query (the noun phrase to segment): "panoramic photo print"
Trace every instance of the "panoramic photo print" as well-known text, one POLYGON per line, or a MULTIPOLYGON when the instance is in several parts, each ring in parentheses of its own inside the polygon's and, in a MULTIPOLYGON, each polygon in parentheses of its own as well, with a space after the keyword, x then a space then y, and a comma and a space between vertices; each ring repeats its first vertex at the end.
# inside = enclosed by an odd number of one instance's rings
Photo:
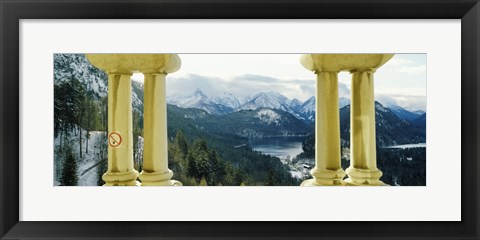
POLYGON ((387 186, 426 186, 426 119, 427 111, 426 88, 426 54, 156 54, 62 54, 53 54, 54 120, 53 186, 387 186))

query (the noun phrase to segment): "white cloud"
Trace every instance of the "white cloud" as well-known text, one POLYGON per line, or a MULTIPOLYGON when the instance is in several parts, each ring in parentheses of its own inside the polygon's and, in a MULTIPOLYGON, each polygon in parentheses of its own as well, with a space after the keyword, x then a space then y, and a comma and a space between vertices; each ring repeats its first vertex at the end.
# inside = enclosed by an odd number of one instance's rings
POLYGON ((134 73, 133 75, 132 73, 131 80, 143 83, 144 81, 144 75, 141 73, 134 73))
POLYGON ((412 60, 399 57, 398 57, 395 55, 392 59, 387 62, 383 67, 394 66, 399 66, 410 65, 414 63, 412 60))
POLYGON ((379 86, 375 88, 375 92, 376 94, 389 95, 398 95, 417 96, 426 96, 426 89, 421 87, 411 87, 399 88, 395 88, 383 86, 379 86))
MULTIPOLYGON (((214 95, 228 92, 236 95, 241 98, 254 95, 259 92, 276 91, 290 98, 296 98, 303 101, 316 94, 316 77, 314 73, 303 68, 298 61, 299 54, 181 54, 182 62, 182 68, 177 72, 167 75, 167 95, 179 92, 192 91, 198 88, 208 95, 214 95)), ((396 96, 391 99, 404 108, 424 108, 426 104, 420 97, 426 98, 426 54, 397 54, 375 73, 375 93, 379 95, 396 96)), ((347 72, 339 72, 339 96, 350 98, 351 74, 347 72)), ((143 81, 143 76, 134 74, 131 78, 137 81, 143 81)))
POLYGON ((226 92, 231 93, 241 98, 254 95, 261 92, 272 91, 278 92, 290 98, 296 98, 303 101, 307 99, 315 94, 315 80, 290 80, 278 79, 259 75, 247 74, 240 76, 236 76, 228 79, 209 76, 205 76, 194 74, 189 74, 185 76, 179 77, 167 76, 167 95, 171 95, 177 93, 193 91, 198 88, 202 90, 206 95, 213 96, 226 92))
POLYGON ((338 83, 339 88, 338 93, 339 97, 351 98, 350 97, 350 88, 345 84, 341 82, 338 83))
POLYGON ((421 74, 426 73, 426 67, 425 65, 421 65, 419 66, 403 66, 397 69, 398 72, 410 74, 421 74))
POLYGON ((393 70, 394 72, 410 74, 422 74, 426 72, 426 70, 425 59, 422 59, 418 56, 422 56, 422 54, 410 55, 412 54, 397 54, 390 60, 381 68, 382 70, 387 69, 393 70), (416 56, 414 57, 411 56, 416 56), (418 59, 420 58, 421 60, 418 59))
POLYGON ((426 96, 422 96, 402 95, 394 95, 376 94, 375 99, 383 104, 388 105, 386 106, 396 105, 410 111, 415 111, 419 110, 426 111, 426 96))
MULTIPOLYGON (((167 76, 167 95, 194 91, 196 88, 200 89, 209 96, 214 96, 226 92, 234 94, 238 97, 243 98, 254 95, 261 92, 274 91, 281 93, 291 99, 295 98, 304 101, 316 94, 315 84, 315 80, 292 80, 278 79, 266 76, 248 74, 237 76, 227 79, 210 76, 205 76, 194 74, 188 74, 187 76, 177 77, 167 76)), ((382 86, 375 87, 376 99, 385 104, 390 105, 397 105, 409 110, 425 110, 426 106, 426 93, 425 88, 418 87, 404 88, 394 88, 382 86)), ((350 89, 349 85, 339 81, 339 97, 350 98, 350 89)))

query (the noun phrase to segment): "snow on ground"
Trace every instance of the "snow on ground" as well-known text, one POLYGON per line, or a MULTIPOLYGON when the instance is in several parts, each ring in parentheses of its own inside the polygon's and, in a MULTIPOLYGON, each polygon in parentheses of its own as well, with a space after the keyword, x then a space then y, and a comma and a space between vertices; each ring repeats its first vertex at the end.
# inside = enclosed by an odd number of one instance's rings
MULTIPOLYGON (((88 145, 88 153, 86 153, 86 147, 85 131, 82 131, 82 157, 80 157, 80 152, 79 136, 72 131, 67 141, 71 142, 73 153, 77 162, 77 173, 78 179, 77 186, 96 186, 99 179, 98 168, 100 166, 102 159, 106 159, 108 156, 107 149, 108 145, 106 137, 106 132, 100 131, 91 131, 88 145)), ((63 164, 64 158, 60 156, 59 150, 60 138, 58 137, 54 139, 55 163, 54 166, 56 176, 54 178, 54 186, 60 186, 61 169, 56 169, 57 167, 61 168, 63 164)), ((139 136, 138 148, 139 150, 137 154, 141 154, 143 149, 143 138, 139 136)))
POLYGON ((303 179, 305 175, 305 174, 297 170, 294 171, 290 170, 290 172, 292 176, 293 177, 299 179, 303 179))
POLYGON ((272 110, 270 109, 262 109, 257 112, 257 118, 266 123, 270 125, 271 124, 279 125, 279 122, 281 118, 281 116, 272 110))
MULTIPOLYGON (((106 157, 106 150, 107 144, 105 136, 106 133, 101 131, 91 131, 89 140, 88 141, 88 153, 86 153, 86 147, 85 131, 82 131, 82 157, 80 157, 80 152, 79 136, 72 131, 67 141, 72 143, 72 150, 77 162, 77 166, 78 186, 97 186, 97 167, 102 158, 102 149, 105 149, 103 153, 103 157, 106 157)), ((55 154, 54 154, 56 166, 62 166, 63 161, 63 157, 60 157, 58 150, 60 143, 60 137, 54 138, 54 144, 55 154)), ((58 169, 55 171, 57 175, 54 180, 54 185, 60 185, 61 171, 58 169)))
POLYGON ((310 169, 314 167, 314 159, 300 159, 294 163, 291 161, 286 164, 292 177, 299 179, 303 179, 310 176, 310 172, 309 174, 310 169), (311 168, 306 168, 306 166, 308 166, 311 168))

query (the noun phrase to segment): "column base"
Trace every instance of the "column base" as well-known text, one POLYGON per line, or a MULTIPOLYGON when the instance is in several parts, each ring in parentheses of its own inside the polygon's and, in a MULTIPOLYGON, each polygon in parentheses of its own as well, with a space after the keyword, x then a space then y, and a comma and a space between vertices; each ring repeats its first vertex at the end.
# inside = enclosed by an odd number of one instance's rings
POLYGON ((138 186, 140 182, 136 181, 136 180, 139 174, 138 171, 134 170, 131 172, 109 172, 107 171, 104 175, 103 173, 102 180, 106 183, 102 186, 138 186))
POLYGON ((383 183, 380 179, 380 178, 383 174, 380 170, 376 169, 372 170, 366 169, 359 169, 351 167, 349 167, 346 171, 348 177, 345 181, 347 185, 352 186, 388 186, 388 184, 383 183))
POLYGON ((158 173, 160 172, 153 172, 151 173, 143 171, 140 173, 139 178, 141 181, 141 186, 182 186, 181 182, 175 180, 171 180, 173 173, 170 169, 168 172, 158 173))
POLYGON ((315 168, 311 170, 311 174, 314 178, 303 181, 300 186, 343 186, 347 184, 342 180, 345 176, 345 172, 341 169, 334 171, 336 170, 320 170, 316 168, 315 168))

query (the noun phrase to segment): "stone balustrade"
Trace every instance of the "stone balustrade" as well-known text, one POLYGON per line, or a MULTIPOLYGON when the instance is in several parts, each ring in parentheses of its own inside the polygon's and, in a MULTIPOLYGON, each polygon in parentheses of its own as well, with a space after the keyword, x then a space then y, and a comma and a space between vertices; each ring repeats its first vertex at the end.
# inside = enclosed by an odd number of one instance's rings
MULTIPOLYGON (((95 66, 106 72, 108 77, 108 170, 102 177, 107 186, 141 185, 146 186, 181 186, 180 182, 171 179, 174 173, 168 168, 167 123, 167 111, 165 78, 167 74, 177 71, 182 64, 177 54, 86 54, 88 60, 95 66), (145 75, 144 90, 144 152, 143 171, 139 174, 133 167, 132 111, 131 92, 131 75, 136 72, 141 72, 145 75), (137 176, 142 182, 137 182, 137 176)), ((375 71, 393 57, 393 54, 306 54, 301 57, 300 61, 303 66, 317 75, 316 95, 315 167, 311 171, 313 178, 303 182, 301 186, 386 185, 379 180, 382 174, 376 165, 374 82, 373 77, 375 71), (350 146, 351 154, 350 167, 344 171, 341 166, 340 156, 341 156, 338 93, 338 75, 339 71, 349 71, 352 75, 351 85, 350 146)))
POLYGON ((315 162, 316 166, 310 171, 313 178, 303 182, 301 186, 362 185, 385 185, 379 180, 383 173, 376 166, 375 106, 374 99, 374 85, 373 76, 375 71, 393 57, 393 54, 306 54, 301 57, 300 62, 304 67, 317 75, 317 83, 316 88, 317 94, 316 101, 315 162), (349 71, 352 75, 351 85, 350 140, 350 147, 351 153, 350 166, 346 171, 348 178, 344 181, 345 173, 341 166, 340 134, 338 100, 338 75, 339 71, 349 71))
POLYGON ((178 186, 183 184, 172 179, 173 173, 168 167, 168 152, 166 96, 166 85, 165 78, 167 74, 177 71, 181 65, 181 61, 177 54, 85 54, 90 63, 106 72, 108 77, 108 170, 102 177, 106 186, 126 186, 131 185, 154 186, 178 186), (145 75, 144 90, 144 152, 143 169, 140 175, 133 167, 132 103, 131 96, 131 75, 136 72, 141 72, 145 75), (137 180, 137 176, 141 180, 141 184, 137 180))

